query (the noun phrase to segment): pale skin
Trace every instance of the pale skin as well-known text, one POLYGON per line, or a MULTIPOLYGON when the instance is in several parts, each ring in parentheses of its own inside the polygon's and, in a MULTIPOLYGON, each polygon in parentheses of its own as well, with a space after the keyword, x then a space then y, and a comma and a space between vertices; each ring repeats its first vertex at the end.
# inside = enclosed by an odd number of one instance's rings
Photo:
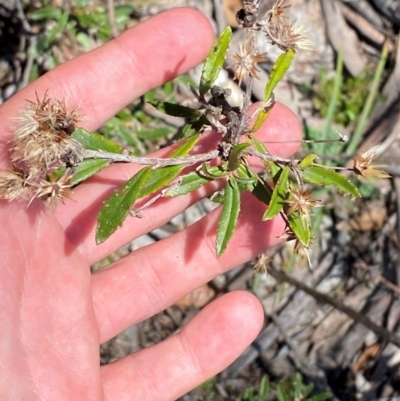
MULTIPOLYGON (((0 400, 82 400, 89 401, 174 400, 229 365, 254 339, 262 327, 264 312, 258 300, 248 292, 233 292, 221 297, 206 307, 177 334, 157 345, 137 352, 107 366, 99 367, 99 346, 128 327, 161 311, 186 294, 231 268, 250 259, 278 241, 285 225, 279 218, 267 223, 259 221, 265 206, 248 196, 244 197, 238 229, 225 254, 218 260, 215 255, 215 228, 220 210, 216 210, 197 223, 167 239, 136 251, 94 275, 90 275, 90 266, 133 239, 161 225, 194 202, 211 192, 210 187, 191 195, 157 203, 144 212, 141 219, 129 218, 122 228, 102 245, 96 245, 94 238, 96 215, 105 196, 139 169, 138 165, 118 164, 109 168, 74 190, 72 199, 60 205, 54 214, 36 200, 26 209, 26 201, 0 202, 0 219, 2 230, 0 245, 1 264, 0 275, 0 400)), ((71 107, 78 105, 83 116, 82 126, 93 131, 136 97, 186 71, 204 59, 213 42, 212 28, 206 18, 195 10, 177 9, 161 14, 136 26, 104 46, 64 64, 31 84, 0 107, 0 132, 5 145, 10 138, 13 119, 22 109, 26 99, 35 100, 35 91, 42 96, 47 89, 51 96, 66 100, 71 107)), ((299 140, 301 127, 292 112, 278 104, 258 136, 263 140, 299 140)), ((269 145, 270 150, 287 158, 296 150, 297 144, 269 145)), ((10 167, 6 150, 1 150, 1 168, 10 167)), ((201 146, 209 151, 211 140, 204 139, 201 146)), ((164 155, 169 150, 162 150, 157 155, 164 155)))

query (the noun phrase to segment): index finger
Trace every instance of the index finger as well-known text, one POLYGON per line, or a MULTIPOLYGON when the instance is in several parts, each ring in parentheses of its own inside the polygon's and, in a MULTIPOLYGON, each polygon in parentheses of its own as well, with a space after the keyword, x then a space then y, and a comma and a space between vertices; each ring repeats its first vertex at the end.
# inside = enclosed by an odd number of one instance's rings
POLYGON ((86 117, 81 125, 90 130, 96 129, 122 108, 139 96, 185 72, 204 59, 213 42, 213 33, 211 25, 204 15, 194 9, 182 8, 169 10, 143 22, 129 29, 121 35, 104 45, 55 68, 16 94, 0 107, 0 136, 11 132, 13 121, 8 117, 15 116, 27 98, 33 100, 37 91, 39 97, 48 90, 50 96, 61 100, 65 99, 69 108, 79 106, 79 112, 86 117))

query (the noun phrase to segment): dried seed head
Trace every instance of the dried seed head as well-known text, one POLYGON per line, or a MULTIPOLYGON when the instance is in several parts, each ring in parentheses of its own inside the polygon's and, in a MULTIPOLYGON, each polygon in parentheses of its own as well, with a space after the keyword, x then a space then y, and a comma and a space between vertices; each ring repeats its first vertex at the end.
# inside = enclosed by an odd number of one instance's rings
POLYGON ((254 264, 254 269, 256 273, 262 272, 263 273, 267 273, 270 260, 270 259, 267 254, 268 253, 261 253, 257 258, 257 259, 254 264))
POLYGON ((304 25, 299 24, 294 21, 284 21, 281 16, 280 18, 271 19, 270 23, 265 25, 263 29, 269 41, 273 44, 277 45, 281 50, 286 51, 289 49, 295 50, 300 48, 305 49, 313 49, 313 41, 308 37, 307 30, 304 25))
POLYGON ((300 254, 298 253, 303 252, 307 259, 307 261, 310 267, 312 267, 312 265, 309 253, 309 246, 305 247, 300 241, 290 227, 287 227, 285 231, 279 238, 286 242, 295 241, 294 245, 293 250, 295 254, 300 254))
POLYGON ((78 112, 76 108, 69 113, 66 106, 65 100, 61 101, 57 99, 48 97, 47 91, 44 95, 41 101, 36 93, 36 102, 28 101, 29 107, 35 111, 34 118, 38 123, 41 130, 51 130, 57 132, 62 132, 70 135, 75 129, 75 125, 79 120, 78 112))
POLYGON ((228 67, 236 69, 234 76, 239 82, 239 87, 242 82, 246 80, 249 75, 253 77, 258 78, 257 72, 258 74, 259 70, 257 67, 257 63, 264 62, 266 61, 266 53, 261 54, 257 54, 253 41, 250 37, 245 43, 245 45, 239 42, 239 53, 235 53, 232 55, 230 57, 237 61, 228 67))
POLYGON ((60 101, 56 99, 48 97, 47 91, 41 100, 36 93, 36 101, 27 101, 27 106, 22 114, 17 120, 18 124, 10 151, 11 155, 11 160, 13 163, 25 166, 29 171, 29 177, 37 177, 47 173, 55 164, 62 165, 69 167, 77 164, 82 160, 83 148, 78 142, 71 138, 70 134, 75 130, 75 125, 78 121, 78 117, 77 108, 68 113, 65 101, 60 101))
POLYGON ((9 201, 13 201, 14 200, 26 193, 27 187, 25 186, 25 182, 23 172, 17 169, 15 170, 0 170, 0 199, 5 199, 9 201))
POLYGON ((352 171, 356 174, 358 178, 362 179, 363 178, 367 179, 370 178, 390 178, 391 176, 380 168, 385 167, 381 165, 372 165, 371 163, 374 159, 377 148, 380 145, 378 145, 361 154, 357 154, 354 158, 353 163, 353 167, 352 171))
POLYGON ((15 135, 15 138, 19 138, 21 139, 26 137, 37 131, 39 129, 39 125, 38 121, 34 118, 36 111, 29 103, 22 114, 15 119, 16 123, 16 127, 14 135, 15 135))
POLYGON ((283 4, 285 0, 277 0, 273 5, 271 9, 268 11, 266 16, 269 20, 270 21, 273 19, 277 20, 283 18, 289 18, 289 16, 285 14, 286 10, 290 8, 290 5, 283 6, 283 4))
POLYGON ((294 212, 298 212, 301 218, 305 220, 309 225, 310 221, 310 216, 312 208, 320 206, 319 201, 311 199, 312 188, 300 187, 294 188, 289 191, 292 197, 284 202, 290 205, 287 211, 287 215, 288 215, 294 212))
POLYGON ((54 210, 59 201, 63 201, 65 197, 70 197, 72 192, 71 188, 72 188, 73 169, 67 169, 61 177, 57 179, 56 174, 54 173, 49 174, 49 180, 41 180, 39 184, 33 184, 38 188, 31 200, 38 198, 45 200, 50 209, 54 210))
POLYGON ((48 170, 56 164, 60 165, 65 163, 66 158, 70 160, 74 159, 76 163, 82 160, 84 150, 81 144, 66 134, 61 132, 43 131, 39 130, 23 138, 15 138, 14 145, 10 150, 12 162, 17 163, 23 162, 28 169, 30 177, 39 175, 44 170, 48 170))

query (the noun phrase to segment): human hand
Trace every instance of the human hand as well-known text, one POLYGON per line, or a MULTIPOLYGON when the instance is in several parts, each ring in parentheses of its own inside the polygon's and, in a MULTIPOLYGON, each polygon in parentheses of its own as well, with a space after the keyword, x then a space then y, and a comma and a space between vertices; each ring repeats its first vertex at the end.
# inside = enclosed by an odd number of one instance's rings
MULTIPOLYGON (((0 202, 0 220, 3 228, 0 244, 0 252, 3 261, 0 272, 0 305, 2 312, 0 338, 0 400, 164 400, 174 400, 229 365, 257 335, 263 322, 263 310, 256 298, 249 293, 237 292, 225 295, 206 307, 176 335, 151 348, 145 349, 106 366, 99 367, 99 346, 129 326, 161 311, 186 294, 229 269, 248 260, 278 241, 284 227, 282 219, 260 222, 264 206, 251 196, 244 203, 236 232, 221 259, 215 256, 215 229, 220 211, 216 210, 197 223, 168 238, 136 251, 94 275, 90 274, 90 266, 133 239, 163 224, 212 190, 212 185, 188 196, 175 198, 151 206, 141 219, 130 219, 105 243, 96 246, 94 236, 97 212, 106 196, 138 170, 138 165, 112 165, 75 189, 71 200, 67 200, 52 214, 37 200, 27 208, 23 201, 0 202)), ((161 14, 136 26, 104 46, 56 68, 20 92, 0 107, 0 131, 4 142, 10 139, 12 121, 27 99, 35 99, 35 90, 41 97, 47 89, 50 96, 66 100, 69 107, 79 106, 84 118, 82 125, 90 131, 97 128, 134 98, 186 71, 204 59, 213 41, 212 30, 204 16, 191 9, 176 9, 161 14)), ((297 119, 290 111, 277 104, 260 136, 274 140, 299 139, 300 129, 297 119)), ((271 151, 286 157, 294 151, 298 145, 269 146, 271 151)), ((1 158, 2 168, 10 167, 5 150, 1 158)))

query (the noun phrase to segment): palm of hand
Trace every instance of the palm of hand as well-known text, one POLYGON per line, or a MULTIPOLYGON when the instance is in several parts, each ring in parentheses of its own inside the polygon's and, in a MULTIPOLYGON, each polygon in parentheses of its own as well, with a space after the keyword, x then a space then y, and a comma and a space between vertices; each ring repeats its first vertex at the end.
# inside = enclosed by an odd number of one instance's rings
POLYGON ((41 205, 35 205, 27 211, 19 204, 11 204, 1 210, 1 220, 7 229, 0 246, 3 259, 1 275, 2 313, 3 317, 2 338, 1 342, 5 348, 2 354, 2 365, 8 372, 8 378, 18 378, 18 383, 8 382, 5 388, 9 391, 6 398, 14 400, 33 399, 33 393, 40 399, 46 400, 57 399, 76 399, 76 394, 81 394, 82 400, 101 400, 101 390, 98 360, 99 331, 92 304, 90 271, 88 261, 78 252, 72 250, 60 225, 41 205))
MULTIPOLYGON (((248 293, 232 293, 222 297, 207 307, 178 334, 157 345, 100 368, 99 363, 99 346, 130 325, 153 315, 198 286, 230 268, 251 258, 276 241, 283 228, 283 221, 259 222, 264 207, 253 200, 246 200, 237 231, 226 253, 219 259, 215 258, 214 237, 219 211, 215 211, 201 221, 169 238, 139 250, 91 277, 89 266, 132 239, 162 224, 207 193, 201 190, 194 196, 170 200, 167 205, 156 205, 147 211, 144 220, 129 219, 120 231, 103 244, 96 247, 94 239, 96 215, 105 195, 137 171, 138 166, 116 165, 105 170, 75 190, 72 201, 66 201, 53 215, 39 203, 33 203, 28 210, 22 202, 0 204, 0 218, 3 228, 0 250, 3 260, 0 276, 0 305, 2 309, 0 395, 11 400, 173 400, 225 367, 248 345, 259 331, 264 314, 257 300, 248 293)), ((95 129, 122 107, 137 96, 192 67, 204 58, 212 42, 212 33, 207 20, 195 11, 182 9, 164 13, 133 28, 105 46, 68 63, 49 73, 16 95, 0 108, 0 122, 15 114, 25 100, 50 88, 50 95, 61 98, 66 97, 69 104, 84 98, 85 129, 95 129), (159 35, 169 25, 175 26, 169 37, 159 35)), ((286 133, 296 140, 300 132, 297 120, 283 106, 276 106, 262 134, 281 138, 286 133)), ((289 155, 297 147, 288 145, 285 150, 274 149, 282 155, 289 155)), ((3 131, 9 131, 9 125, 2 125, 3 131)))

